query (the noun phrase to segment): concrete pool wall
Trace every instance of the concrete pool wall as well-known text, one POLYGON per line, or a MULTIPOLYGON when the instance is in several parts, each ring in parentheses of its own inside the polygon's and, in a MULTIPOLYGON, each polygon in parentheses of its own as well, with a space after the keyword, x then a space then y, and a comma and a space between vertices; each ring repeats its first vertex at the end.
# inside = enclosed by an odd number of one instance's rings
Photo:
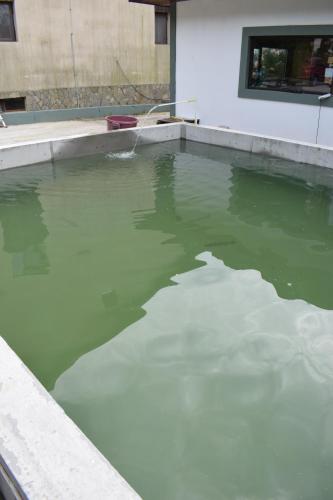
MULTIPOLYGON (((140 132, 139 145, 149 144, 178 139, 186 139, 191 141, 230 148, 293 161, 308 164, 329 168, 333 168, 333 148, 301 142, 266 136, 250 134, 234 130, 205 126, 197 126, 185 123, 174 123, 176 124, 157 125, 142 128, 140 132)), ((0 147, 0 170, 44 162, 61 160, 93 154, 113 152, 128 150, 133 146, 140 129, 129 129, 88 135, 75 135, 68 137, 49 140, 28 142, 0 147)))
MULTIPOLYGON (((36 500, 44 498, 61 499, 89 499, 93 498, 136 499, 140 498, 103 456, 69 418, 0 336, 0 491, 6 499, 29 498, 36 500)), ((150 144, 183 138, 196 143, 198 148, 203 143, 230 148, 333 169, 333 148, 323 147, 276 138, 254 135, 219 128, 177 124, 144 127, 138 144, 150 144)), ((79 135, 51 140, 25 143, 0 148, 0 170, 38 163, 48 162, 100 153, 130 149, 137 136, 137 128, 92 135, 79 135)))

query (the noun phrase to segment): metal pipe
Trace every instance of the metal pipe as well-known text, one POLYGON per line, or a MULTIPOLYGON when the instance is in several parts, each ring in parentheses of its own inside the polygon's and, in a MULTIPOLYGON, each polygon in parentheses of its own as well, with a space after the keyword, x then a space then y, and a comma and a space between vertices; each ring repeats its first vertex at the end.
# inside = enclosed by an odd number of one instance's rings
POLYGON ((322 106, 322 102, 332 97, 332 93, 328 93, 323 95, 318 96, 319 104, 319 109, 317 125, 316 138, 316 144, 318 144, 318 141, 320 129, 321 114, 322 106))
POLYGON ((332 97, 332 94, 331 93, 327 93, 327 94, 322 95, 318 97, 319 101, 327 100, 328 99, 332 97))

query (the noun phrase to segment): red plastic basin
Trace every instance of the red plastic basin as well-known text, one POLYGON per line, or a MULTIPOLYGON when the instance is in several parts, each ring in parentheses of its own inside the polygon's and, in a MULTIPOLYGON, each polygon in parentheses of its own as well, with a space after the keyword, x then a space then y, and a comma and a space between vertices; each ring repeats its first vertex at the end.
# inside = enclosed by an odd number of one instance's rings
POLYGON ((136 127, 138 122, 138 119, 132 116, 120 115, 111 115, 113 116, 108 116, 106 117, 107 125, 107 129, 109 130, 129 128, 136 127))
POLYGON ((120 127, 119 123, 111 121, 111 117, 106 117, 107 125, 107 130, 109 131, 119 129, 120 127))

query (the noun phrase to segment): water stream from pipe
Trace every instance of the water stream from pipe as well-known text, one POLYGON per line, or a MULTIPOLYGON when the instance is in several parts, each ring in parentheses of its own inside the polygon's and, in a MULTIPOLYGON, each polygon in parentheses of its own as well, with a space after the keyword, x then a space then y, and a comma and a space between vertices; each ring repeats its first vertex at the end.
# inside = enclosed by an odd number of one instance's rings
MULTIPOLYGON (((191 103, 195 103, 197 102, 196 98, 190 98, 192 99, 181 100, 169 103, 164 103, 153 106, 144 117, 141 125, 138 132, 133 148, 129 151, 123 151, 115 153, 111 153, 107 154, 107 158, 112 159, 118 159, 125 160, 135 158, 136 154, 136 149, 139 141, 142 135, 142 132, 146 122, 150 116, 157 108, 164 107, 168 107, 171 105, 191 103)), ((195 123, 197 123, 196 117, 197 115, 195 111, 195 123)))

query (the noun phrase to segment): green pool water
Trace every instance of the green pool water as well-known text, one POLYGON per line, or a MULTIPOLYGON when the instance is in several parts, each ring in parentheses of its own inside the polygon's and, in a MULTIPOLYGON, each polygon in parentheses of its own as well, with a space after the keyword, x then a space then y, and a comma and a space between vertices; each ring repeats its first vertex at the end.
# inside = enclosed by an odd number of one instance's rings
POLYGON ((333 171, 200 144, 178 141, 139 148, 135 160, 112 161, 100 155, 2 172, 0 176, 0 333, 79 426, 145 500, 332 500, 333 492, 333 171))

